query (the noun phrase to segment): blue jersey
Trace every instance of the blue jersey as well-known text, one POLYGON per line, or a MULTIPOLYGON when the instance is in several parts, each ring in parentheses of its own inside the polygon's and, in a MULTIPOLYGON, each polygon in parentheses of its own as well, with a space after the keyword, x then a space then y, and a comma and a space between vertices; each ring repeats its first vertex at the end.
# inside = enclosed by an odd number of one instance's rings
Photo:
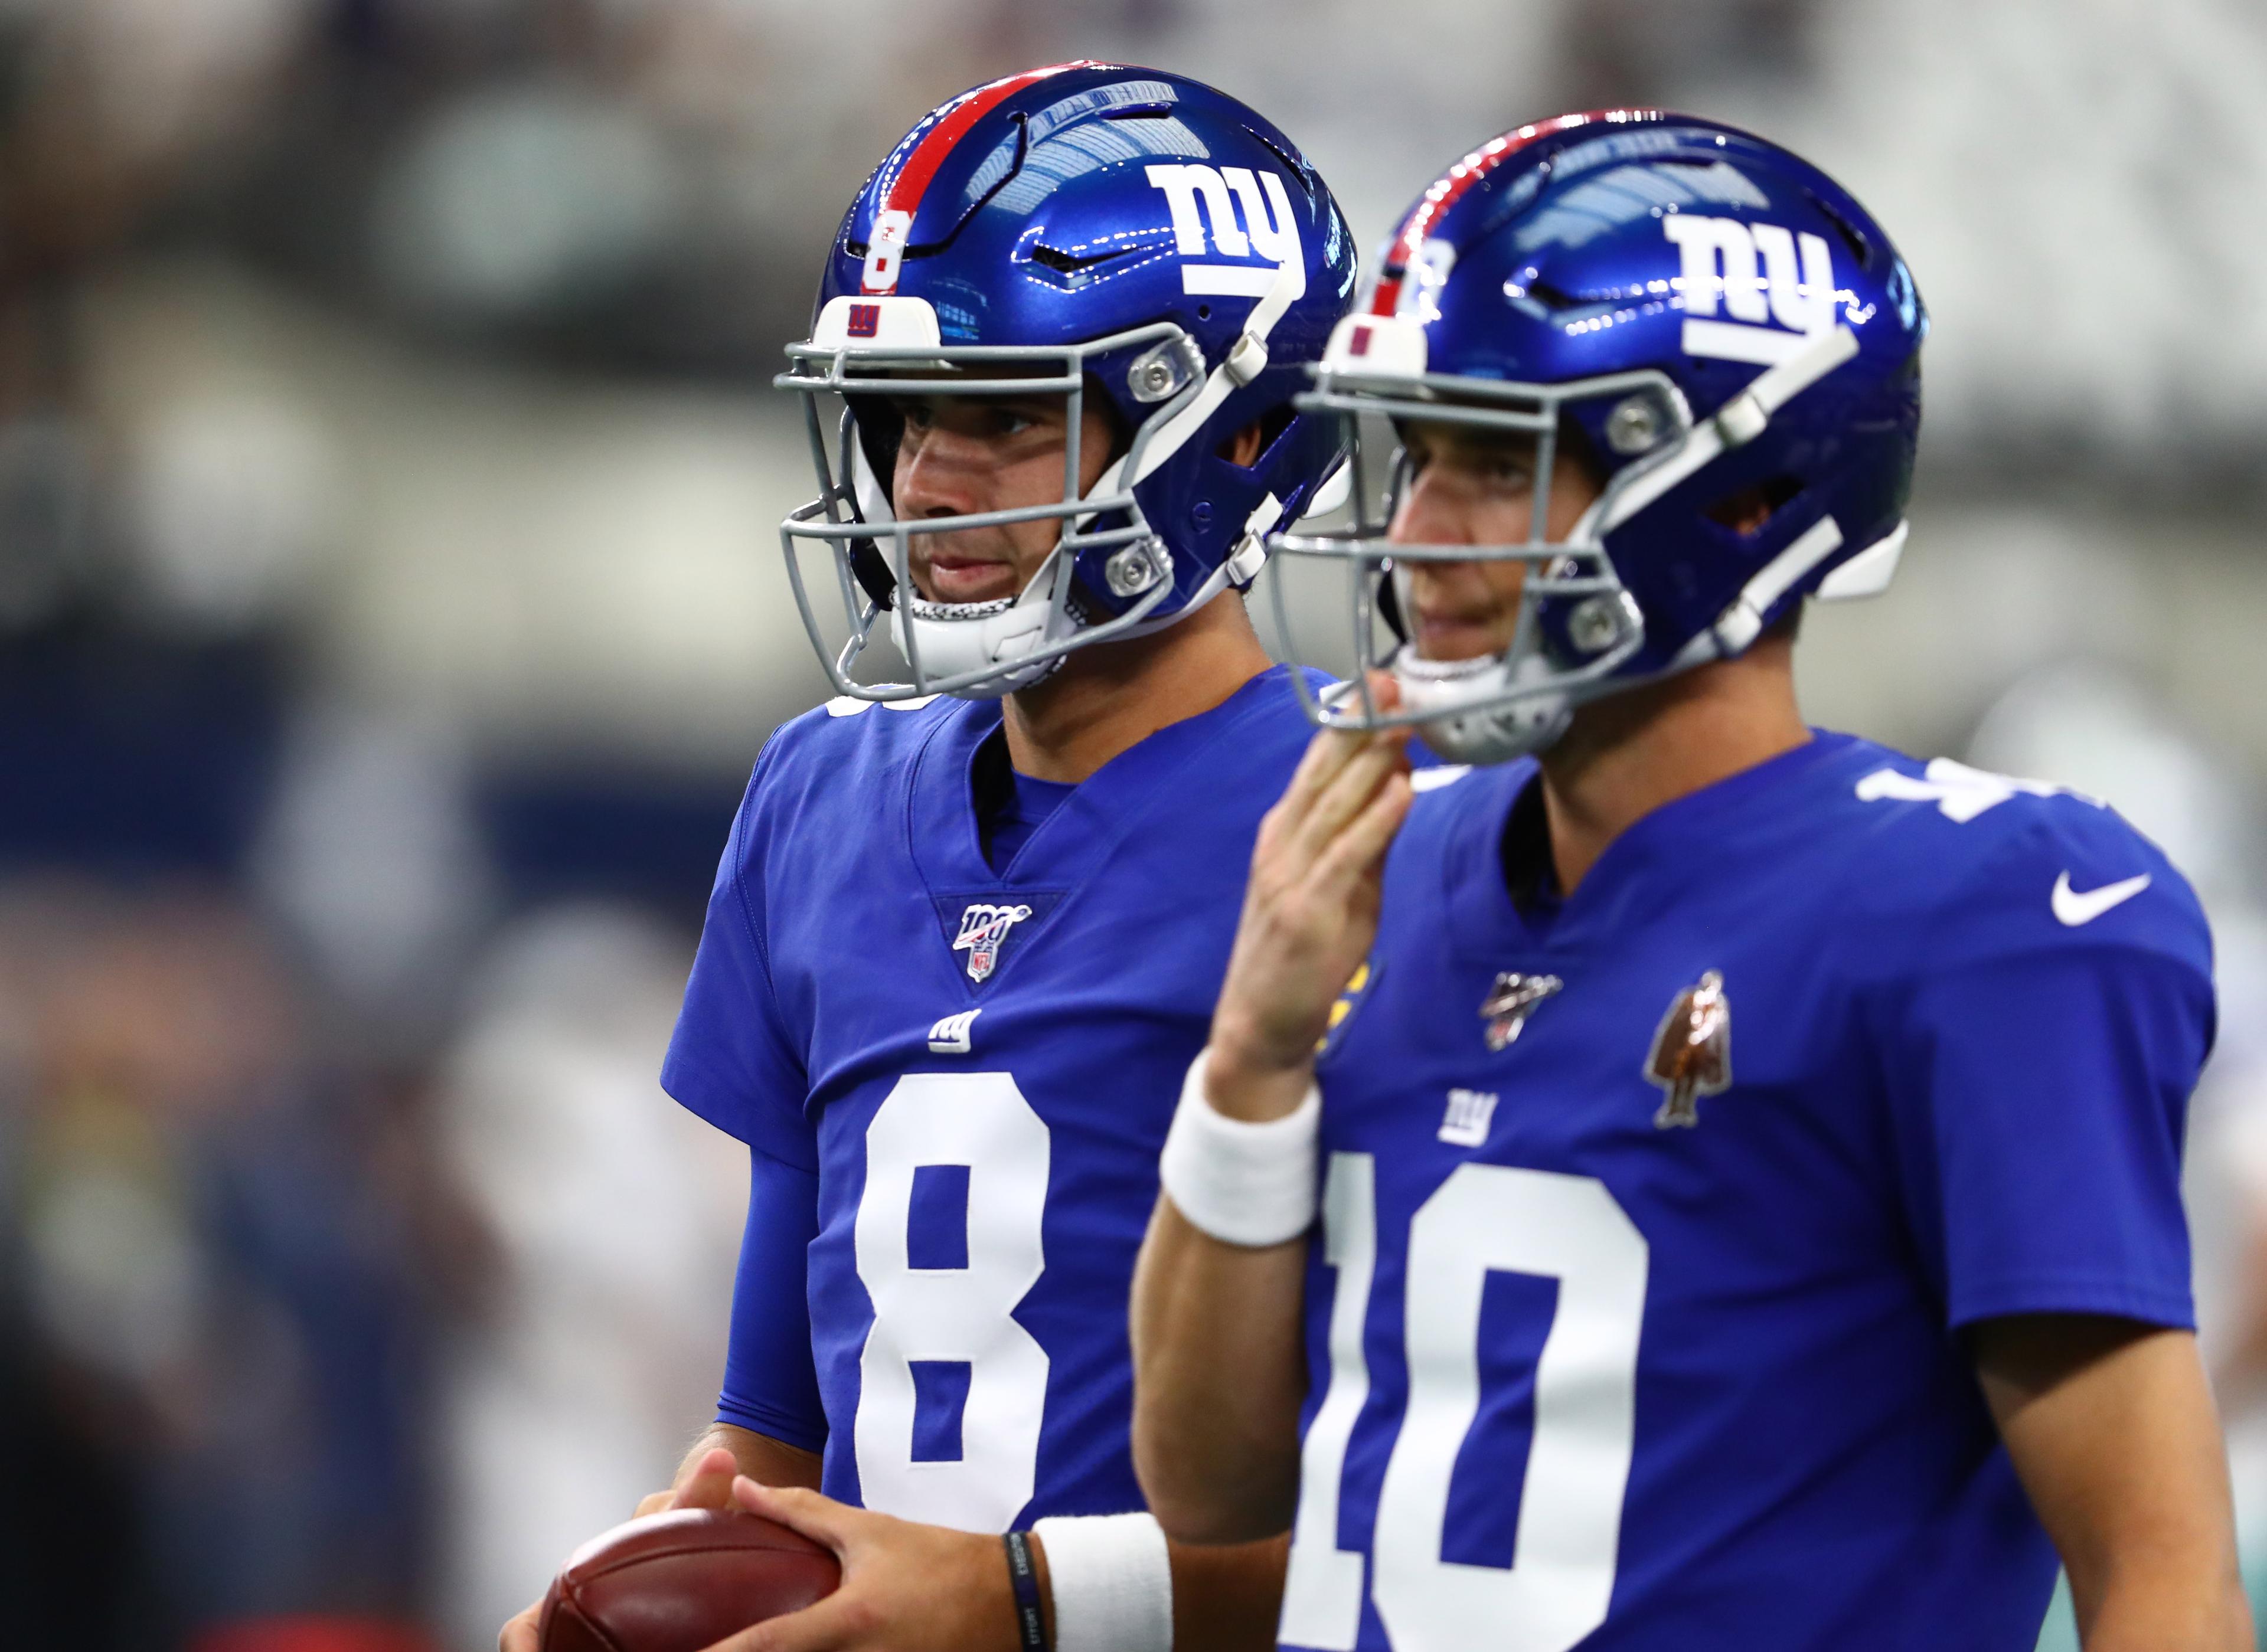
POLYGON ((909 708, 840 700, 782 728, 761 755, 725 854, 664 1080, 671 1093, 773 1161, 758 1173, 785 1201, 799 1179, 812 1206, 802 1228, 783 1210, 769 1245, 790 1255, 743 1259, 743 1295, 789 1271, 804 1290, 822 1426, 798 1424, 809 1384, 748 1359, 734 1421, 825 1451, 825 1491, 902 1517, 991 1531, 1047 1515, 1123 1512, 1144 1507, 1130 1464, 1131 1375, 1126 1312, 1133 1265, 1157 1191, 1156 1162, 1184 1071, 1203 1043, 1229 953, 1259 818, 1285 787, 1310 733, 1280 668, 1256 678, 1215 710, 1156 731, 1075 788, 995 872, 981 850, 971 766, 1001 720, 998 705, 944 700, 909 708))
POLYGON ((1825 734, 1801 748, 1658 810, 1615 840, 1569 898, 1512 887, 1544 853, 1531 762, 1474 774, 1418 799, 1388 864, 1381 934, 1320 1058, 1325 1214, 1305 1284, 1310 1392, 1283 1641, 1301 1647, 1426 1652, 1585 1648, 2030 1648, 2049 1595, 2056 1561, 1999 1441, 1959 1328, 1993 1316, 2067 1310, 2189 1326, 2189 1254, 2177 1181, 2185 1103, 2213 1033, 2208 932, 2189 888, 2156 848, 2091 800, 1825 734))

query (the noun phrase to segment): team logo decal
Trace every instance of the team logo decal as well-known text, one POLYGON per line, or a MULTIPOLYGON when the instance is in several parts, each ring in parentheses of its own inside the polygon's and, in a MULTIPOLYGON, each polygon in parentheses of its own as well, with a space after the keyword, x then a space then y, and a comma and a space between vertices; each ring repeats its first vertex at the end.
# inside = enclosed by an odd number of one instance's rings
POLYGON ((1829 244, 1816 233, 1795 234, 1783 226, 1676 211, 1661 219, 1666 237, 1681 252, 1681 293, 1687 318, 1683 325, 1682 346, 1691 355, 1768 364, 1785 360, 1835 325, 1838 295, 1829 244))
POLYGON ((963 1055, 970 1054, 972 1047, 972 1029, 974 1022, 982 1011, 977 1008, 943 1016, 932 1025, 928 1036, 928 1048, 933 1053, 963 1055))
POLYGON ((1500 1096, 1495 1093, 1455 1088, 1449 1092, 1443 1121, 1436 1133, 1438 1140, 1452 1145, 1475 1147, 1484 1144, 1500 1096))
POLYGON ((1729 1053, 1730 1011, 1720 973, 1712 970, 1704 973, 1698 985, 1680 992, 1660 1023, 1642 1076, 1665 1091, 1664 1100, 1654 1120, 1656 1129, 1691 1128, 1698 1124, 1698 1099, 1723 1092, 1733 1081, 1729 1053))
POLYGON ((1485 1023, 1484 1035, 1489 1051, 1501 1051, 1518 1040, 1527 1021, 1540 1004, 1560 990, 1564 983, 1556 976, 1506 972, 1499 974, 1478 1012, 1485 1023))
MULTIPOLYGON (((1301 238, 1284 180, 1274 172, 1233 166, 1217 168, 1205 164, 1149 164, 1144 171, 1148 183, 1164 193, 1176 238, 1176 250, 1185 259, 1203 258, 1209 251, 1238 260, 1258 256, 1274 265, 1304 265, 1301 238)), ((1264 296, 1274 281, 1274 270, 1248 264, 1185 263, 1181 268, 1185 294, 1264 296)))
POLYGON ((951 943, 954 951, 966 951, 965 970, 972 982, 982 983, 995 970, 1001 948, 1014 925, 1033 916, 1031 906, 972 903, 963 910, 958 932, 951 943))

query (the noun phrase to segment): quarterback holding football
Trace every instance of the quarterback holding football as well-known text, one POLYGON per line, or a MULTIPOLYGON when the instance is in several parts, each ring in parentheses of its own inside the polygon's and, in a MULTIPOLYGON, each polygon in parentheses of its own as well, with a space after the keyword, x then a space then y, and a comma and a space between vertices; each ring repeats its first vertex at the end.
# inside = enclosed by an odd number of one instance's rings
MULTIPOLYGON (((663 1082, 672 1096, 751 1148, 752 1190, 718 1416, 654 1508, 738 1506, 797 1528, 841 1557, 840 1590, 755 1631, 747 1644, 1148 1652, 1266 1644, 1276 1618, 1285 1546, 1169 1547, 1132 1472, 1127 1297, 1178 1075, 1205 1041, 1261 815, 1294 771, 1310 733, 1295 689, 1259 645, 1239 595, 1261 569, 1268 532, 1313 509, 1346 457, 1340 420, 1294 406, 1354 289, 1354 250, 1330 191, 1288 138, 1249 107, 1189 79, 1146 69, 1076 62, 1011 77, 955 98, 914 125, 854 201, 827 258, 811 330, 779 383, 804 400, 821 493, 781 526, 796 597, 840 697, 778 730, 763 749, 726 848, 663 1082), (864 649, 887 638, 911 680, 875 685, 853 671, 864 649)), ((507 1652, 534 1645, 526 1616, 506 1629, 507 1652)))

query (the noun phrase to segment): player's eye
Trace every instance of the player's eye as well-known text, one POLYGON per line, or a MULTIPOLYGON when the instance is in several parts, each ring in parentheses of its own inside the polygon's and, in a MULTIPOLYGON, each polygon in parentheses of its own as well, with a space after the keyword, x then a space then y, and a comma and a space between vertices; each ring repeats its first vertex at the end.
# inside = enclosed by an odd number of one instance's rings
POLYGON ((925 433, 933 426, 935 420, 934 408, 925 400, 906 398, 894 400, 892 404, 907 430, 925 433))
POLYGON ((1004 406, 993 408, 987 421, 988 432, 998 437, 1011 437, 1033 428, 1038 421, 1037 414, 1031 410, 1012 406, 1004 406))

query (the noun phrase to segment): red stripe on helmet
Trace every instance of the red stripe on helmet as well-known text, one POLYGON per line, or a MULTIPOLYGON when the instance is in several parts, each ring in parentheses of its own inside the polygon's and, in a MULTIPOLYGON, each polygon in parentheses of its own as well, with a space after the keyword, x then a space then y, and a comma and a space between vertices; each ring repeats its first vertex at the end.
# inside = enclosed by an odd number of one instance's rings
POLYGON ((1573 113, 1522 127, 1500 135, 1463 158, 1430 186, 1404 223, 1388 251, 1371 307, 1372 314, 1392 315, 1398 307, 1404 273, 1419 253, 1433 226, 1471 189, 1511 157, 1539 140, 1596 121, 1623 121, 1654 118, 1654 111, 1600 110, 1573 113))
POLYGON ((1079 60, 1031 70, 982 85, 963 95, 911 151, 891 184, 881 208, 915 214, 931 179, 960 138, 986 114, 1014 93, 1042 79, 1074 69, 1104 66, 1089 60, 1079 60))

